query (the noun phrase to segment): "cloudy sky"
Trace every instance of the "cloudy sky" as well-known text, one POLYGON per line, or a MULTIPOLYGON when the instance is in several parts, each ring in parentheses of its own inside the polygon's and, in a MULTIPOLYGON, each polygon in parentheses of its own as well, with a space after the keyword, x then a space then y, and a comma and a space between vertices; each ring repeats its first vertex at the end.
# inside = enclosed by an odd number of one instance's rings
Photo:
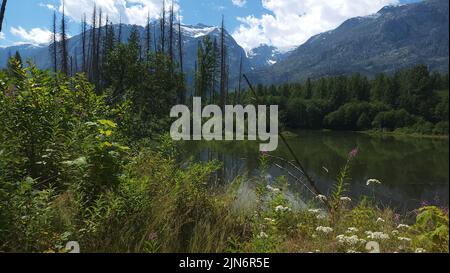
MULTIPOLYGON (((276 46, 284 51, 291 49, 303 43, 311 36, 335 28, 347 19, 358 16, 365 16, 375 13, 384 6, 414 2, 419 0, 174 0, 176 12, 180 14, 183 24, 194 24, 201 23, 209 25, 219 25, 222 13, 225 17, 227 30, 231 33, 241 46, 248 50, 258 46, 263 43, 276 46)), ((0 46, 7 46, 25 43, 40 44, 48 42, 51 26, 51 17, 54 10, 61 12, 61 0, 22 0, 18 1, 9 1, 3 31, 0 35, 0 46)), ((84 13, 90 14, 95 2, 113 21, 134 24, 144 24, 147 13, 156 20, 159 16, 163 0, 65 0, 66 12, 70 20, 69 25, 70 35, 77 35, 80 29, 79 22, 84 13)))

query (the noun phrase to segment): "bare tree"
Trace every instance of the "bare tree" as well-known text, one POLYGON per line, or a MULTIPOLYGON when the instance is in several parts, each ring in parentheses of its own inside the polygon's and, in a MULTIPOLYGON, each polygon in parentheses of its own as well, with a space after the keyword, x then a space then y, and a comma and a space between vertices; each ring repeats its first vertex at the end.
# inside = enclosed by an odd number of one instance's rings
POLYGON ((65 9, 64 0, 63 3, 62 8, 61 29, 60 37, 61 39, 60 43, 61 63, 61 70, 64 74, 68 75, 69 70, 68 69, 68 50, 67 41, 68 41, 66 29, 66 24, 65 9))
POLYGON ((226 63, 225 65, 226 59, 225 36, 224 17, 222 16, 221 30, 220 51, 220 104, 223 110, 224 110, 226 101, 226 71, 226 63))
POLYGON ((82 24, 82 70, 83 72, 87 72, 87 50, 87 46, 86 42, 87 38, 86 36, 87 34, 87 25, 86 14, 83 15, 82 24))
POLYGON ((2 27, 5 13, 6 9, 7 0, 3 0, 2 3, 0 11, 0 32, 2 31, 2 27))
POLYGON ((161 39, 161 49, 162 53, 165 53, 165 23, 166 25, 165 19, 166 15, 165 14, 165 0, 163 0, 162 13, 160 21, 160 25, 161 33, 160 35, 161 39))
POLYGON ((57 73, 58 69, 58 59, 57 55, 58 53, 57 28, 57 19, 56 12, 54 12, 53 15, 52 27, 52 31, 51 44, 50 49, 52 57, 52 63, 54 72, 57 73))
POLYGON ((151 51, 151 24, 150 15, 148 12, 147 19, 145 30, 145 49, 147 58, 149 58, 149 55, 151 51))
POLYGON ((173 61, 173 47, 174 31, 173 27, 174 17, 174 10, 173 1, 172 1, 169 18, 169 58, 172 63, 173 61))

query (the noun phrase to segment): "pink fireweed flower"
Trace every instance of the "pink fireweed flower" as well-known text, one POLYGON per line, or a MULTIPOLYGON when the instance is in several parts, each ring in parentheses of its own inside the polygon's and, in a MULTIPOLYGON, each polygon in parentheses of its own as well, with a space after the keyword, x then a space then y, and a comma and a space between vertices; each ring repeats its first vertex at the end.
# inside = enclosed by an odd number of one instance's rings
POLYGON ((359 149, 358 148, 354 148, 349 154, 350 159, 351 158, 353 158, 357 157, 358 153, 359 153, 359 149))

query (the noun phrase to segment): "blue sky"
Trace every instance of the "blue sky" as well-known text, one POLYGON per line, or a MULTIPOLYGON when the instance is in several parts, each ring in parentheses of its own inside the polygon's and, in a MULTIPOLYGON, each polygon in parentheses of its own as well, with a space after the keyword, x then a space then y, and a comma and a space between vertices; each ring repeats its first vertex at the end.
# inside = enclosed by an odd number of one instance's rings
MULTIPOLYGON (((193 24, 202 23, 208 25, 219 25, 222 13, 225 17, 227 29, 244 48, 248 50, 262 43, 270 44, 278 47, 283 50, 287 50, 300 44, 313 35, 335 28, 348 18, 368 15, 374 13, 384 6, 390 4, 402 4, 418 0, 318 0, 313 1, 299 0, 175 0, 176 9, 181 15, 183 24, 193 24)), ((23 43, 41 44, 48 40, 48 32, 51 26, 52 9, 60 10, 61 0, 16 0, 8 2, 7 12, 3 27, 4 31, 0 36, 0 46, 8 46, 23 43)), ((146 14, 150 13, 153 18, 158 18, 162 0, 65 0, 67 12, 69 16, 69 29, 71 35, 76 35, 79 31, 79 20, 84 12, 90 14, 94 1, 111 15, 109 16, 118 22, 121 17, 123 22, 141 24, 145 21, 146 14)))

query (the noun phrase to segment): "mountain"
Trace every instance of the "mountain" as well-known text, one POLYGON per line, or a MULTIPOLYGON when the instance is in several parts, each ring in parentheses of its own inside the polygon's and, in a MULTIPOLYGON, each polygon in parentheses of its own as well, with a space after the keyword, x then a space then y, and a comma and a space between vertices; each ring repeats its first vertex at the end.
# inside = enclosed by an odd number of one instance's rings
POLYGON ((358 72, 365 75, 370 76, 380 72, 389 73, 421 63, 429 66, 430 70, 448 72, 449 52, 449 0, 426 0, 418 3, 396 6, 387 6, 374 15, 349 19, 336 29, 315 36, 289 54, 285 59, 268 68, 264 68, 252 72, 248 75, 254 83, 271 84, 278 84, 288 82, 300 82, 310 78, 317 78, 325 76, 344 75, 358 72))
POLYGON ((250 64, 250 67, 252 70, 259 69, 273 65, 285 59, 288 53, 282 54, 276 47, 263 44, 258 47, 251 50, 248 54, 248 60, 250 64))
MULTIPOLYGON (((209 35, 213 40, 216 39, 219 44, 221 31, 219 27, 209 26, 199 24, 197 25, 183 25, 181 28, 183 40, 184 68, 187 75, 188 82, 192 83, 197 55, 197 48, 198 44, 205 36, 209 35)), ((8 58, 13 55, 18 51, 24 60, 30 59, 39 67, 43 69, 52 69, 52 63, 50 53, 50 49, 48 45, 31 45, 21 45, 4 48, 0 48, 0 67, 5 67, 7 63, 8 58)), ((241 56, 244 56, 243 65, 244 72, 250 70, 250 63, 246 57, 245 51, 237 43, 229 33, 225 31, 225 42, 228 54, 228 62, 231 68, 235 67, 239 67, 241 56)), ((82 59, 82 36, 79 34, 68 39, 68 47, 69 56, 76 57, 76 63, 81 67, 82 59)), ((126 42, 133 26, 121 24, 122 33, 121 38, 122 42, 126 42)), ((159 24, 154 22, 151 28, 152 32, 156 29, 156 37, 159 41, 160 29, 159 24)), ((239 69, 230 69, 230 79, 238 79, 239 69)), ((138 26, 138 30, 142 38, 145 37, 145 28, 138 26)), ((114 25, 116 36, 119 31, 119 25, 114 25)), ((174 37, 178 37, 178 29, 176 29, 174 37)), ((88 31, 87 36, 90 37, 90 31, 88 31)))

